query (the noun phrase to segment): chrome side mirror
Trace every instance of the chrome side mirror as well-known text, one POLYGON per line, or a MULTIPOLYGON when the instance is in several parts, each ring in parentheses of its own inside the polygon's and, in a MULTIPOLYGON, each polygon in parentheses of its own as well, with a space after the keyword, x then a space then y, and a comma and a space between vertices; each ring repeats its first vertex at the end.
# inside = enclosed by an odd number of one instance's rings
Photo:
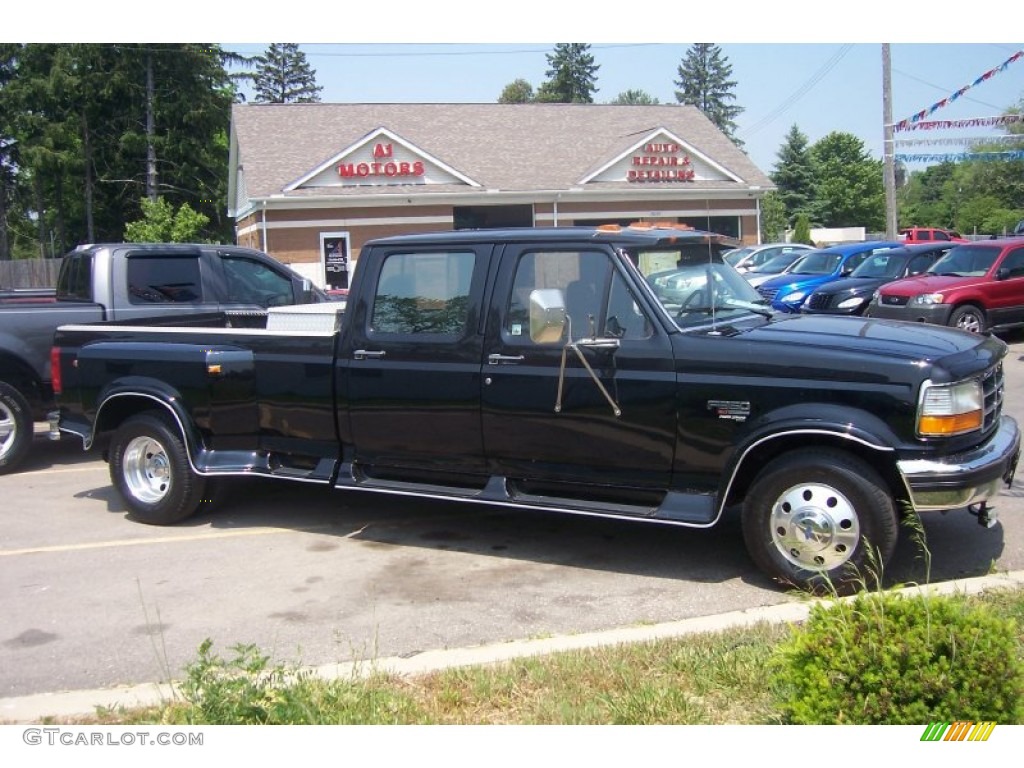
POLYGON ((557 343, 562 341, 567 320, 564 295, 560 289, 537 289, 532 291, 529 296, 530 339, 536 343, 557 343))

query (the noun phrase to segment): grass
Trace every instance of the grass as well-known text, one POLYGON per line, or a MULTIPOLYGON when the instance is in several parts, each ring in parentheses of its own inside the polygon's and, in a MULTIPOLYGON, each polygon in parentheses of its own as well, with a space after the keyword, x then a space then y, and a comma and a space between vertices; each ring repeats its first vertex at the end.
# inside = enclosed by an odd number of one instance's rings
MULTIPOLYGON (((229 659, 219 657, 208 640, 188 668, 181 696, 156 707, 133 710, 98 710, 93 717, 61 721, 82 724, 491 724, 778 724, 783 722, 771 661, 779 644, 790 635, 790 625, 762 625, 703 635, 533 657, 493 666, 454 669, 411 678, 380 674, 344 680, 327 680, 271 664, 254 646, 235 646, 229 659)), ((963 599, 987 602, 999 615, 1016 619, 1018 659, 1024 656, 1024 590, 1006 590, 963 599)))

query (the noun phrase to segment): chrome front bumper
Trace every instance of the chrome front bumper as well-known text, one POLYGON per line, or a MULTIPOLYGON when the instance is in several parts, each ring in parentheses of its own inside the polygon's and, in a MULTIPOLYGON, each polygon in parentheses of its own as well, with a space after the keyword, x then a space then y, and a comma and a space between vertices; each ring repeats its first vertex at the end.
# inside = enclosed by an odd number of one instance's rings
POLYGON ((995 497, 1004 485, 1009 486, 1012 482, 1020 452, 1021 438, 1017 424, 1011 417, 1003 416, 998 429, 988 442, 971 451, 942 459, 918 459, 899 461, 898 468, 908 489, 913 508, 918 512, 951 510, 973 505, 995 497))

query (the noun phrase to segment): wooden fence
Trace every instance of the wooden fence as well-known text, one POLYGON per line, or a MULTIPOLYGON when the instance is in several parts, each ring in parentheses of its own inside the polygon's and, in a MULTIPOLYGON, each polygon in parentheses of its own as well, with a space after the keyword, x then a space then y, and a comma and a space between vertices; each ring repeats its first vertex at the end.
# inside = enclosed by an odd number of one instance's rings
POLYGON ((60 266, 62 259, 20 259, 12 261, 0 261, 0 288, 50 288, 55 287, 60 266))

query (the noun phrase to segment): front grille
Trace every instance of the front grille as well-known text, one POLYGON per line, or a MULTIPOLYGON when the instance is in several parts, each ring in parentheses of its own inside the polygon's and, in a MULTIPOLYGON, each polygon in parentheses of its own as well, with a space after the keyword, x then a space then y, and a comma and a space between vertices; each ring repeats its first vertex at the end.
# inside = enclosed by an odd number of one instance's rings
POLYGON ((832 296, 826 293, 819 293, 815 292, 810 295, 806 301, 806 306, 812 310, 822 310, 830 308, 832 296))
POLYGON ((880 295, 878 299, 878 304, 885 306, 897 306, 901 307, 907 305, 910 297, 894 295, 880 295))
POLYGON ((778 289, 768 289, 761 287, 757 288, 759 294, 766 300, 769 302, 773 301, 778 292, 778 289))
POLYGON ((1002 362, 987 372, 982 379, 984 402, 983 430, 987 431, 998 424, 1002 411, 1004 396, 1004 378, 1002 362))

